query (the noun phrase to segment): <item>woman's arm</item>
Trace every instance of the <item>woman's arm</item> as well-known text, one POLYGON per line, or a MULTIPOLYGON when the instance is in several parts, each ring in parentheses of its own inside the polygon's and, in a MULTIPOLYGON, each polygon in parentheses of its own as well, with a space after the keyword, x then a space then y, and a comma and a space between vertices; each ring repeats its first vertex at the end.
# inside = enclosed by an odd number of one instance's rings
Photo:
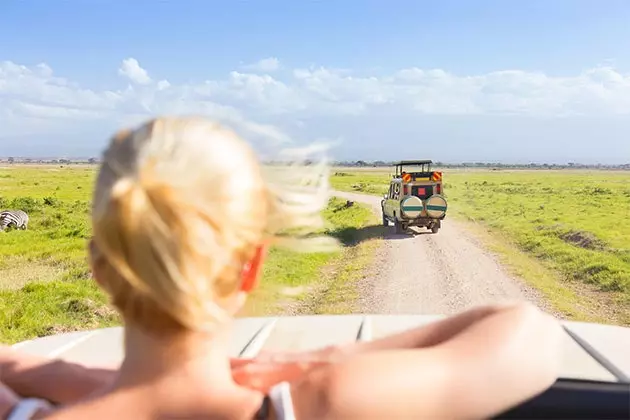
POLYGON ((0 346, 0 382, 5 384, 19 395, 30 397, 44 398, 56 404, 72 402, 85 397, 112 381, 116 372, 114 369, 89 368, 82 365, 49 358, 22 353, 7 346, 0 346))
POLYGON ((356 342, 339 346, 331 346, 310 351, 292 352, 273 351, 262 352, 253 359, 237 359, 232 361, 233 377, 238 384, 266 392, 274 385, 283 381, 292 381, 298 379, 311 370, 333 363, 337 363, 347 357, 369 352, 396 349, 408 349, 428 347, 442 343, 484 317, 491 315, 505 308, 505 306, 485 306, 472 309, 454 316, 380 339, 367 342, 356 342))
POLYGON ((495 314, 510 307, 506 305, 495 305, 475 308, 454 316, 380 339, 374 341, 353 343, 340 346, 332 346, 307 352, 263 352, 254 359, 244 360, 232 364, 234 380, 240 385, 266 392, 274 385, 283 381, 294 381, 310 371, 332 363, 337 363, 348 357, 364 353, 385 350, 424 348, 434 346, 448 340, 473 324, 488 316, 495 314))
POLYGON ((402 332, 385 337, 374 341, 354 343, 341 348, 341 351, 347 354, 356 354, 380 350, 426 348, 438 345, 450 339, 484 318, 491 316, 510 308, 514 308, 516 305, 488 305, 474 308, 453 316, 402 332))
POLYGON ((342 362, 311 371, 304 380, 295 384, 292 392, 298 419, 433 418, 488 418, 536 395, 556 381, 560 358, 562 329, 556 320, 528 305, 517 305, 499 310, 470 325, 449 339, 426 349, 386 350, 359 354, 342 362))
POLYGON ((254 361, 250 368, 258 369, 263 363, 280 365, 284 363, 303 362, 312 362, 316 364, 339 361, 344 357, 362 353, 382 350, 423 348, 437 345, 451 338, 470 326, 484 318, 520 304, 489 305, 477 307, 447 318, 391 335, 377 340, 364 342, 355 342, 338 346, 331 346, 310 351, 296 352, 262 352, 255 358, 232 367, 241 368, 254 361))

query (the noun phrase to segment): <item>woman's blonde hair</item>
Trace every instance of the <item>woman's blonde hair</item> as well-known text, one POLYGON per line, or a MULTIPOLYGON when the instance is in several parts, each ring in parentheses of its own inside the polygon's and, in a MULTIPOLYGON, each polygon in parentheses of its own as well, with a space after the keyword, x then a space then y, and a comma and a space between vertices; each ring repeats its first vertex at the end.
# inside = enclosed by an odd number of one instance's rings
POLYGON ((331 238, 312 234, 322 227, 321 211, 328 201, 328 167, 324 159, 306 164, 300 160, 265 166, 261 165, 253 149, 232 131, 214 122, 194 117, 156 118, 133 130, 123 130, 115 134, 104 153, 94 192, 92 216, 94 242, 107 261, 111 272, 103 282, 114 303, 127 319, 144 326, 169 325, 195 330, 208 330, 227 317, 222 302, 238 290, 242 267, 253 255, 257 247, 266 242, 304 250, 328 250, 337 244, 331 238))

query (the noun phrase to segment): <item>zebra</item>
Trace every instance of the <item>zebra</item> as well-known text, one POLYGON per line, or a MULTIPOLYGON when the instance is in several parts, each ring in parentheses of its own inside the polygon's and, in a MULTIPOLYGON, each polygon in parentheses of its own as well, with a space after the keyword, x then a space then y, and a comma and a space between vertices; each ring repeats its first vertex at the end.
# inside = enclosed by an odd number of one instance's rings
POLYGON ((19 210, 5 210, 0 213, 0 231, 3 231, 9 227, 13 226, 18 229, 26 230, 28 226, 29 217, 25 211, 19 210))

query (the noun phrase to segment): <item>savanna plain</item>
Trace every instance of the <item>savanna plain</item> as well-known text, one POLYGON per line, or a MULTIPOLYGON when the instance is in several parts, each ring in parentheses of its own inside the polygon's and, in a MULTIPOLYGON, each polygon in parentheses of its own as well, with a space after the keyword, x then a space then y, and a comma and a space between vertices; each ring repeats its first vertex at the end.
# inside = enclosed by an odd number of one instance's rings
MULTIPOLYGON (((566 319, 630 325, 630 173, 607 171, 503 171, 444 169, 445 193, 449 203, 448 217, 460 221, 508 270, 539 291, 554 309, 566 319)), ((86 256, 86 245, 90 235, 90 200, 96 169, 87 165, 50 165, 30 166, 14 164, 0 167, 0 209, 24 209, 30 216, 29 230, 0 232, 0 342, 9 343, 62 332, 118 325, 120 320, 92 279, 86 256)), ((364 228, 380 224, 380 217, 362 203, 346 206, 346 200, 332 198, 323 213, 327 224, 323 231, 340 239, 341 247, 337 252, 305 254, 272 247, 264 269, 262 282, 241 315, 347 313, 355 311, 362 272, 369 269, 372 256, 386 237, 360 238, 364 228)), ((381 195, 388 189, 389 169, 332 168, 331 185, 336 190, 381 195)))

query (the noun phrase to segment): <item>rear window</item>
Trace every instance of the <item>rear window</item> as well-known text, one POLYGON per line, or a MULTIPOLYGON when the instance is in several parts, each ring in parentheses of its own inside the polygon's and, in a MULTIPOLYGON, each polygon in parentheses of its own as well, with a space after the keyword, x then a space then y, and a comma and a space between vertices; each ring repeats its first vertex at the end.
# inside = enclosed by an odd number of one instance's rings
POLYGON ((413 186, 412 189, 412 195, 413 195, 422 199, 424 199, 429 198, 432 194, 433 196, 433 186, 413 186))

